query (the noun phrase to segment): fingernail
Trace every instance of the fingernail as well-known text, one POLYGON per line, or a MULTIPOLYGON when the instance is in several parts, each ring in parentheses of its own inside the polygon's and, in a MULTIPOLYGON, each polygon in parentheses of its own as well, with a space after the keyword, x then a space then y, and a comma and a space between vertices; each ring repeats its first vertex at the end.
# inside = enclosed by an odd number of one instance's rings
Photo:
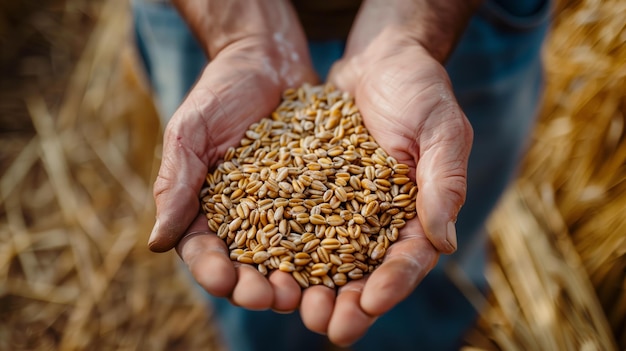
POLYGON ((272 311, 278 314, 290 314, 294 312, 294 310, 282 310, 272 309, 272 311))
POLYGON ((372 326, 380 317, 381 316, 377 316, 373 318, 372 319, 370 323, 370 326, 372 326))
POLYGON ((454 249, 455 252, 457 248, 457 240, 455 224, 453 221, 448 222, 447 227, 446 239, 453 249, 454 249))
POLYGON ((158 229, 159 229, 159 219, 157 218, 153 228, 150 235, 148 242, 148 245, 151 246, 153 242, 156 238, 158 229))

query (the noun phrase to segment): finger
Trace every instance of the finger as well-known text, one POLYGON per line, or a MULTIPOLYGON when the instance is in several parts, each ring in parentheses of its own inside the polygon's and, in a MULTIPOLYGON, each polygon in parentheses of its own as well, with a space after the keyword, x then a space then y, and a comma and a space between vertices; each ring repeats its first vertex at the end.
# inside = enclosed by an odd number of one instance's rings
POLYGON ((337 88, 342 91, 346 91, 354 95, 356 88, 356 84, 358 76, 356 71, 355 64, 351 64, 350 60, 355 60, 345 58, 338 61, 333 64, 328 75, 327 81, 332 84, 337 88))
POLYGON ((302 299, 300 309, 301 318, 305 326, 312 331, 321 334, 326 334, 328 326, 334 306, 335 295, 335 290, 324 286, 313 286, 306 289, 302 292, 302 299))
POLYGON ((238 264, 236 268, 237 274, 237 281, 232 293, 231 298, 232 303, 247 309, 254 310, 265 310, 272 307, 274 293, 272 287, 265 276, 264 276, 254 267, 248 264, 238 264))
POLYGON ((298 308, 301 297, 301 289, 299 285, 290 274, 280 271, 275 271, 269 275, 269 282, 273 290, 273 302, 272 309, 278 312, 290 312, 298 308))
POLYGON ((366 279, 362 279, 357 281, 352 281, 341 288, 335 302, 335 307, 330 321, 328 327, 328 337, 334 344, 345 347, 351 345, 363 336, 378 317, 367 314, 361 307, 361 298, 366 279))
POLYGON ((198 215, 187 231, 189 234, 183 237, 177 247, 177 251, 179 255, 187 265, 192 275, 196 280, 209 294, 219 297, 229 297, 233 304, 249 309, 260 310, 271 308, 273 298, 273 292, 268 280, 250 265, 231 262, 229 252, 224 241, 208 231, 206 220, 203 215, 198 215))
POLYGON ((435 110, 429 121, 437 121, 433 123, 427 123, 420 137, 420 153, 416 171, 416 178, 419 191, 416 198, 416 206, 418 214, 426 235, 434 246, 442 253, 449 254, 457 250, 457 244, 455 224, 458 213, 465 200, 467 185, 467 167, 472 141, 472 129, 467 119, 456 103, 452 103, 444 107, 435 110))
POLYGON ((209 232, 206 226, 206 221, 202 216, 198 216, 192 225, 189 230, 190 235, 185 236, 177 246, 177 252, 181 258, 186 264, 192 275, 199 285, 210 294, 215 296, 222 297, 230 296, 235 286, 237 279, 236 271, 228 255, 228 251, 224 242, 214 234, 209 232))
POLYGON ((424 277, 435 265, 438 259, 438 253, 428 239, 421 235, 414 235, 419 232, 419 221, 409 221, 403 230, 406 237, 395 243, 388 250, 384 261, 370 276, 366 282, 361 299, 361 306, 364 312, 373 316, 379 316, 385 313, 408 296, 417 286, 424 277))

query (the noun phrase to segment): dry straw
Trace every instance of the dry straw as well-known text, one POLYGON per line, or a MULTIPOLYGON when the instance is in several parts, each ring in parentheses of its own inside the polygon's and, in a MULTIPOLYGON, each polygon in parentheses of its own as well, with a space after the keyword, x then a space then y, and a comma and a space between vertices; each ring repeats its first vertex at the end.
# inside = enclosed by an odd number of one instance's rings
POLYGON ((172 255, 155 257, 148 252, 145 244, 154 216, 150 183, 156 165, 154 151, 160 136, 158 120, 150 98, 137 79, 133 52, 129 50, 129 8, 125 1, 93 1, 67 0, 64 6, 42 9, 23 23, 23 31, 29 34, 46 27, 45 42, 37 41, 38 50, 28 51, 22 61, 13 63, 28 72, 36 71, 34 64, 43 73, 30 80, 15 80, 2 85, 2 90, 10 86, 20 103, 8 103, 2 98, 3 113, 11 113, 10 118, 30 117, 34 131, 24 128, 14 134, 3 130, 0 192, 0 350, 111 350, 132 349, 161 350, 192 350, 215 344, 206 309, 193 294, 186 279, 179 274, 177 259, 172 255), (84 43, 72 51, 68 43, 86 30, 89 34, 84 43), (54 75, 68 65, 73 67, 71 75, 54 75), (66 82, 62 92, 55 90, 60 82, 66 82))
MULTIPOLYGON (((156 164, 154 151, 160 137, 156 116, 145 90, 138 83, 132 55, 128 50, 128 8, 123 0, 66 0, 64 6, 40 11, 26 30, 30 34, 44 27, 49 52, 44 62, 54 59, 55 67, 74 66, 72 76, 37 75, 39 86, 22 80, 9 85, 21 103, 5 103, 3 90, 1 112, 30 117, 35 132, 3 133, 0 163, 0 350, 93 350, 126 349, 173 350, 217 349, 215 330, 208 320, 206 309, 177 265, 175 256, 150 255, 144 245, 155 215, 149 188, 156 164), (90 33, 79 55, 63 55, 70 38, 49 31, 55 22, 61 33, 90 33), (85 31, 82 25, 96 17, 95 28, 85 31), (63 82, 63 94, 50 90, 63 82)), ((626 36, 625 31, 626 3, 618 0, 594 1, 559 2, 558 16, 546 50, 548 81, 544 110, 525 164, 522 181, 508 194, 490 224, 495 254, 488 273, 493 292, 483 318, 470 340, 473 349, 536 350, 606 350, 626 348, 625 241, 626 209, 626 143, 624 136, 626 81, 626 36)), ((31 57, 21 65, 28 72, 41 72, 31 57)), ((468 289, 468 294, 479 304, 482 297, 468 289)))
POLYGON ((560 1, 558 5, 554 25, 545 50, 547 85, 543 108, 519 183, 505 199, 490 223, 496 255, 489 276, 494 292, 493 306, 487 311, 481 333, 498 346, 505 349, 562 350, 609 350, 626 348, 626 218, 626 139, 624 129, 626 114, 626 4, 622 1, 560 1))

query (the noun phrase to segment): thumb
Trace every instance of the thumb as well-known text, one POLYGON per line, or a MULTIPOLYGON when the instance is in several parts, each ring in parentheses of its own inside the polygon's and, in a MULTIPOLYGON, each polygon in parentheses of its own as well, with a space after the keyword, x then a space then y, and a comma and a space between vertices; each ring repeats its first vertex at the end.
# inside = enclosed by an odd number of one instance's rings
POLYGON ((193 149, 193 145, 197 146, 208 143, 207 138, 201 138, 190 130, 194 126, 179 122, 173 118, 164 134, 163 157, 157 178, 154 184, 154 197, 156 205, 156 221, 148 242, 149 250, 156 252, 166 252, 175 246, 180 238, 199 212, 199 194, 206 177, 208 160, 208 150, 214 149, 207 145, 203 153, 193 149), (203 140, 195 140, 199 138, 203 140))
POLYGON ((471 126, 459 108, 455 108, 448 117, 436 118, 443 121, 431 131, 425 131, 421 139, 426 140, 425 145, 420 146, 421 151, 416 170, 416 178, 419 190, 416 199, 416 206, 419 217, 426 235, 437 250, 445 254, 452 254, 457 248, 456 218, 461 207, 465 202, 467 186, 467 167, 473 135, 471 126))

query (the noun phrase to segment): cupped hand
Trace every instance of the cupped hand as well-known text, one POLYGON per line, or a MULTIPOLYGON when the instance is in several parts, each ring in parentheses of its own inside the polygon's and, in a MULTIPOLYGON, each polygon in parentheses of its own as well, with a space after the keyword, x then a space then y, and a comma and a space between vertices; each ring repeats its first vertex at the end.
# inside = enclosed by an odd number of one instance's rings
POLYGON ((347 346, 362 337, 375 320, 409 295, 436 263, 440 253, 450 254, 456 250, 455 219, 465 199, 466 187, 466 171, 472 139, 471 126, 455 99, 446 70, 418 43, 391 30, 385 30, 362 50, 353 50, 349 47, 345 57, 334 65, 329 78, 338 88, 352 93, 368 130, 381 147, 400 162, 409 165, 419 190, 416 201, 418 216, 408 222, 401 231, 398 241, 391 246, 382 265, 365 279, 351 282, 340 288, 338 294, 324 287, 309 288, 302 295, 301 312, 304 323, 312 330, 329 335, 330 341, 347 346))
POLYGON ((300 290, 296 282, 287 274, 273 274, 268 280, 250 266, 236 264, 230 261, 225 243, 210 233, 205 216, 199 213, 199 194, 208 171, 215 165, 229 147, 237 145, 250 125, 271 113, 279 103, 281 94, 287 87, 296 87, 305 82, 313 83, 317 79, 310 64, 304 38, 297 42, 291 40, 295 33, 283 36, 276 34, 267 38, 256 36, 244 38, 231 43, 217 54, 208 65, 187 97, 168 124, 164 134, 163 154, 161 166, 154 186, 154 195, 157 212, 157 220, 149 241, 149 248, 156 252, 166 251, 178 244, 178 252, 199 284, 212 295, 229 297, 234 304, 251 309, 266 309, 291 310, 297 308, 300 298, 300 290))

